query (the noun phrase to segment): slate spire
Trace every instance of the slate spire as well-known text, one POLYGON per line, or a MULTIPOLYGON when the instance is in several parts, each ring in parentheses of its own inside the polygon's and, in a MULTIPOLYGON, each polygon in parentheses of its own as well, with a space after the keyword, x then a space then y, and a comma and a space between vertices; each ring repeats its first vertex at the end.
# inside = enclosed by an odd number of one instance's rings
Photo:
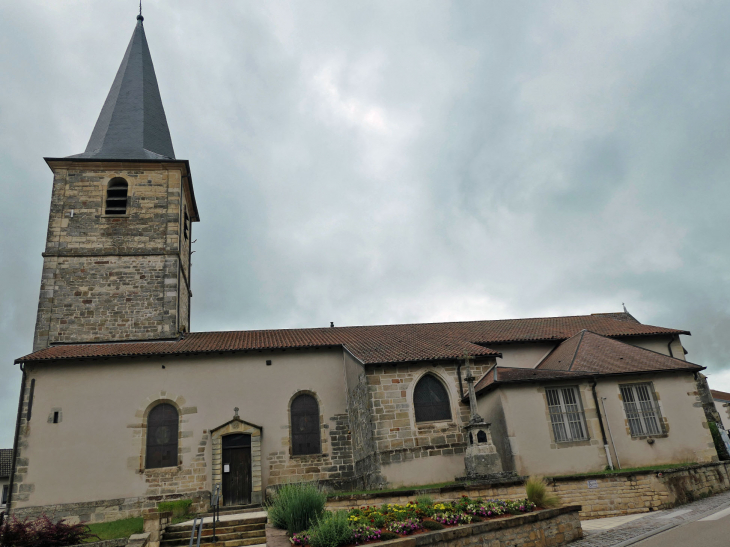
POLYGON ((136 27, 84 153, 72 156, 79 158, 116 159, 175 159, 173 147, 149 49, 143 26, 143 18, 141 14, 137 16, 136 27))

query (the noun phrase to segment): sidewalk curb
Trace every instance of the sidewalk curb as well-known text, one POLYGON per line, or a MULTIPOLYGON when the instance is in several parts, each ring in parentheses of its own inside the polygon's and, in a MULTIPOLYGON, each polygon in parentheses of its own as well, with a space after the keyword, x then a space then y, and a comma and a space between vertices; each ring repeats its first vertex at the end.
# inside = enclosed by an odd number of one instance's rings
POLYGON ((671 523, 662 527, 645 533, 635 537, 613 545, 612 547, 627 547, 648 538, 661 533, 668 530, 676 527, 683 523, 671 523))

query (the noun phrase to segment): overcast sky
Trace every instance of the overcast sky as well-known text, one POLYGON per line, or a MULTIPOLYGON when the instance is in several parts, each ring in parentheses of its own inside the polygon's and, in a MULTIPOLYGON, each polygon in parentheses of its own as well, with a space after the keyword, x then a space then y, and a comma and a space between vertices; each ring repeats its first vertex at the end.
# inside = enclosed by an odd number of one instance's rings
MULTIPOLYGON (((693 331, 682 339, 692 361, 708 367, 711 386, 730 390, 730 215, 730 2, 515 2, 459 1, 307 2, 145 0, 144 23, 177 157, 190 160, 201 219, 194 227, 192 331, 349 325, 566 315, 621 311, 622 301, 641 322, 693 331)), ((83 152, 135 25, 136 0, 92 1, 0 0, 0 246, 0 447, 11 447, 21 375, 12 360, 31 351, 52 180, 44 159, 83 152)))

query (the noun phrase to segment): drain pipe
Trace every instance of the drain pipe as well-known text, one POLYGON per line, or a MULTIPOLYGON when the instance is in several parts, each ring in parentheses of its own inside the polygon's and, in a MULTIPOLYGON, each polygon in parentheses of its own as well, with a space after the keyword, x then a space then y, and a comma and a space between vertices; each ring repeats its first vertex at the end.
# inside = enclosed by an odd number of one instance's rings
POLYGON ((456 368, 458 379, 459 384, 460 400, 464 400, 463 383, 462 385, 461 367, 462 365, 460 361, 457 361, 456 368))
POLYGON ((614 467, 612 460, 605 431, 602 419, 596 391, 596 384, 595 377, 591 385, 592 393, 602 436, 604 448, 606 454, 608 465, 612 471, 614 467))
POLYGON ((616 456, 618 469, 621 469, 620 461, 614 440, 612 434, 609 421, 608 416, 605 409, 605 402, 606 398, 601 396, 601 400, 603 405, 604 415, 606 418, 606 422, 608 429, 610 439, 613 446, 614 452, 616 456))

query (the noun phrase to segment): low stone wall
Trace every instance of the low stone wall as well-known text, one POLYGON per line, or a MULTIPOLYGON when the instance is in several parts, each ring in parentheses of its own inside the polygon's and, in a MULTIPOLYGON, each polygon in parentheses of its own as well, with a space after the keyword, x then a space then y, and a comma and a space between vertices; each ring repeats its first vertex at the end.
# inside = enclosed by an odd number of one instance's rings
POLYGON ((44 514, 56 521, 62 519, 69 523, 86 522, 91 523, 106 522, 129 518, 142 516, 145 511, 155 510, 160 501, 173 501, 183 499, 193 499, 192 512, 205 512, 209 509, 210 494, 207 490, 188 494, 174 494, 168 495, 102 500, 89 502, 26 507, 13 510, 12 514, 20 519, 29 518, 36 518, 44 514))
MULTIPOLYGON (((637 473, 627 472, 608 475, 603 474, 546 478, 552 490, 559 495, 563 504, 578 504, 582 505, 581 518, 587 519, 647 512, 671 507, 730 489, 730 462, 720 462, 667 470, 645 471, 637 473)), ((349 497, 345 496, 333 497, 328 500, 327 507, 332 509, 391 503, 405 503, 424 492, 438 501, 453 501, 464 495, 474 498, 495 498, 511 500, 525 498, 524 478, 493 483, 476 483, 452 486, 439 489, 413 490, 349 497)))
POLYGON ((85 543, 76 545, 70 547, 124 547, 128 545, 128 538, 117 538, 119 539, 104 540, 104 541, 85 543))
POLYGON ((483 547, 498 547, 508 545, 518 545, 522 547, 554 547, 564 545, 583 536, 579 516, 580 506, 569 506, 561 508, 545 510, 507 518, 478 523, 396 539, 381 543, 385 547, 416 547, 420 546, 457 547, 464 547, 473 545, 483 547))

